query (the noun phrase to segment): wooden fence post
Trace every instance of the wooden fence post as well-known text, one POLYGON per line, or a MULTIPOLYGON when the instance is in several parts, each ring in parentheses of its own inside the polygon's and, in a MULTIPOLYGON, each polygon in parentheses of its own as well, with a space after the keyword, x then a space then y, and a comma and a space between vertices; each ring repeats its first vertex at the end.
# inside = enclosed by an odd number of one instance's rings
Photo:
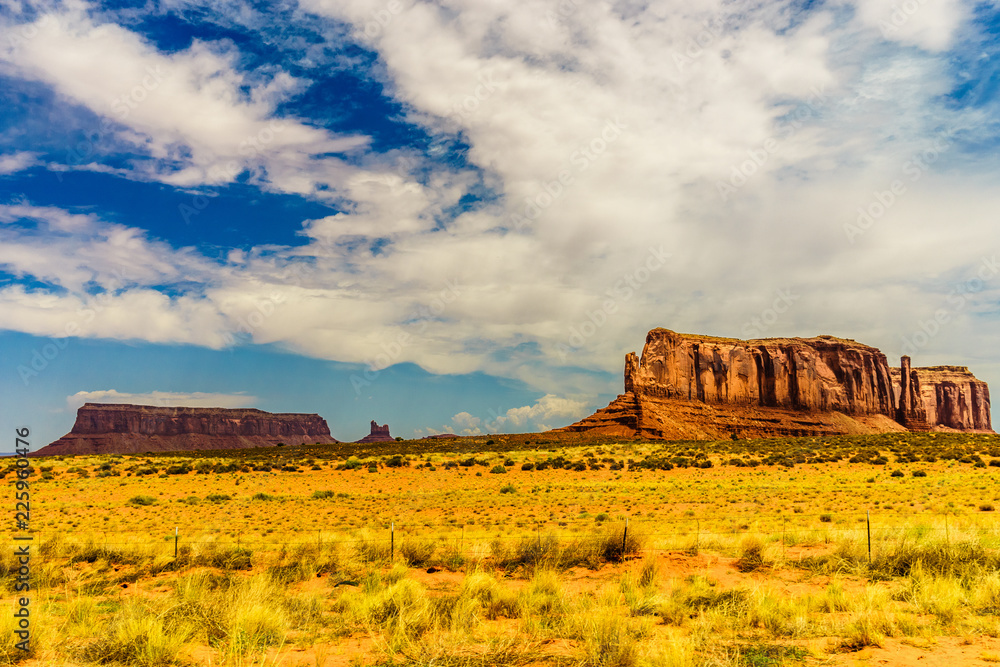
POLYGON ((868 553, 868 564, 871 568, 872 557, 871 559, 871 541, 870 518, 870 510, 866 510, 866 525, 867 531, 868 553))
POLYGON ((390 564, 394 561, 394 522, 391 522, 390 527, 391 534, 390 537, 390 564))
POLYGON ((626 556, 627 534, 629 522, 629 518, 630 517, 626 516, 626 522, 625 527, 623 532, 622 551, 622 561, 624 562, 626 556))
POLYGON ((177 559, 178 555, 178 549, 179 531, 179 527, 175 527, 175 551, 174 556, 175 560, 177 559))

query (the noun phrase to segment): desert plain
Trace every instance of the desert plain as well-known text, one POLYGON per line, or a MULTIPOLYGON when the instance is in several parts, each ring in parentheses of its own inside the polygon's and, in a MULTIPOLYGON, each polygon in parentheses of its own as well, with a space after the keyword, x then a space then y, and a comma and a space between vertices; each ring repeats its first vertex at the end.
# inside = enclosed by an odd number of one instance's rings
MULTIPOLYGON (((545 433, 383 443, 288 446, 246 450, 41 458, 32 460, 32 653, 16 650, 13 617, 4 615, 3 659, 27 665, 549 665, 614 666, 995 664, 1000 661, 1000 531, 998 527, 1000 436, 956 433, 897 433, 852 436, 670 442, 545 433)), ((16 563, 6 554, 5 603, 13 606, 16 563)))

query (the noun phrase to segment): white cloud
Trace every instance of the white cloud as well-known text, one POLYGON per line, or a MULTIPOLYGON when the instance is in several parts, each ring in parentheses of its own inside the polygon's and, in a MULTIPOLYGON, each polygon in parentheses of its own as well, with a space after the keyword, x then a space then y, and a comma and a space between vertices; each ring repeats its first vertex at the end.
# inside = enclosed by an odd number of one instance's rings
POLYGON ((86 403, 130 404, 163 407, 205 407, 234 408, 253 407, 258 399, 253 396, 238 394, 229 394, 205 392, 174 392, 154 391, 142 393, 131 393, 108 389, 110 390, 80 391, 66 398, 67 407, 73 412, 86 403))
POLYGON ((490 417, 485 419, 463 411, 453 416, 450 424, 443 425, 440 429, 429 427, 425 429, 417 429, 416 434, 420 435, 425 432, 429 434, 452 433, 469 436, 487 433, 514 433, 543 431, 577 421, 590 413, 590 404, 586 401, 566 398, 548 394, 538 399, 534 404, 510 409, 501 414, 491 411, 490 417))
MULTIPOLYGON (((792 288, 801 297, 764 335, 839 334, 890 349, 925 313, 933 311, 961 273, 996 251, 997 160, 963 151, 994 130, 988 111, 958 108, 941 100, 957 81, 942 50, 969 26, 960 4, 925 4, 888 40, 877 27, 887 3, 830 4, 802 13, 791 3, 654 2, 641 5, 566 3, 403 2, 386 20, 383 0, 307 1, 304 8, 347 23, 380 57, 377 76, 412 120, 443 143, 461 129, 473 169, 447 168, 423 156, 373 153, 363 138, 339 136, 292 119, 275 120, 275 105, 307 84, 277 70, 258 76, 238 70, 235 47, 203 42, 169 55, 120 26, 98 22, 79 4, 1 56, 18 75, 46 82, 67 98, 117 122, 111 129, 151 158, 139 176, 187 186, 226 181, 229 160, 257 167, 255 182, 280 190, 343 197, 344 214, 304 222, 305 246, 254 248, 219 261, 166 247, 137 230, 66 212, 0 209, 0 221, 30 214, 47 226, 41 235, 5 227, 0 260, 18 275, 39 277, 70 292, 4 288, 4 326, 52 336, 90 300, 89 280, 106 288, 122 307, 87 334, 224 345, 234 332, 317 357, 357 362, 414 362, 438 374, 478 371, 522 379, 538 390, 575 396, 617 391, 595 369, 620 373, 623 352, 641 347, 643 334, 653 326, 739 337, 743 324, 770 306, 776 289, 792 288), (843 229, 896 179, 908 189, 863 236, 851 244, 843 229), (450 220, 444 213, 480 180, 501 196, 450 220), (963 137, 913 178, 906 170, 943 132, 963 137), (643 269, 653 246, 671 257, 653 273, 643 269), (272 137, 259 155, 245 155, 247 137, 272 137), (352 166, 319 153, 351 150, 352 166), (119 288, 112 268, 127 265, 128 283, 119 288), (719 184, 734 188, 723 201, 719 184)), ((572 421, 584 401, 552 398, 499 415, 505 428, 572 421)), ((960 349, 977 316, 995 318, 988 286, 933 344, 936 350, 960 349)), ((490 419, 466 414, 449 428, 483 432, 490 419)))
POLYGON ((502 415, 496 416, 487 426, 491 431, 515 432, 551 429, 549 422, 556 422, 564 425, 576 421, 590 414, 590 402, 565 398, 548 394, 539 399, 532 405, 509 409, 502 415))
POLYGON ((38 153, 22 151, 10 154, 0 155, 0 176, 10 175, 30 168, 39 164, 38 153))
POLYGON ((859 0, 854 3, 859 18, 865 24, 876 28, 884 39, 917 46, 930 51, 942 51, 950 47, 956 34, 964 21, 969 18, 969 6, 960 0, 909 0, 901 2, 894 0, 859 0))
POLYGON ((355 150, 366 145, 367 137, 335 135, 289 118, 276 118, 273 113, 278 103, 307 84, 279 70, 264 78, 239 72, 235 61, 238 54, 231 46, 195 40, 188 49, 164 55, 134 32, 113 23, 99 23, 90 16, 90 6, 82 2, 66 2, 59 11, 48 12, 29 25, 8 26, 13 36, 0 50, 0 62, 11 75, 43 81, 65 97, 104 118, 103 132, 131 145, 131 149, 154 160, 134 162, 133 175, 185 187, 232 182, 244 169, 251 169, 257 181, 285 191, 312 194, 319 183, 336 184, 341 177, 355 171, 331 156, 315 161, 314 156, 355 150))

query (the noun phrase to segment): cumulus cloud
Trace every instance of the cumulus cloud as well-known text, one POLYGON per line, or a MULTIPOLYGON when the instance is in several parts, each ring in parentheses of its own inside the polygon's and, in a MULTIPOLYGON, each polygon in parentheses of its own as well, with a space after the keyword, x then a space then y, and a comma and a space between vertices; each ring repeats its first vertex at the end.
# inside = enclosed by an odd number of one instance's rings
POLYGON ((547 394, 530 405, 509 409, 501 413, 491 410, 488 418, 482 418, 465 411, 458 413, 452 417, 451 422, 438 429, 431 427, 416 430, 417 435, 428 434, 454 433, 458 435, 480 435, 486 433, 511 433, 544 431, 577 421, 591 412, 589 402, 547 394))
POLYGON ((173 392, 155 391, 140 393, 119 392, 113 389, 108 390, 80 391, 66 398, 68 410, 75 411, 85 403, 100 403, 144 405, 162 407, 211 407, 232 408, 253 407, 258 399, 250 395, 203 392, 173 392))
MULTIPOLYGON (((602 4, 534 0, 522 3, 410 2, 303 0, 310 19, 343 25, 380 59, 371 76, 438 148, 459 137, 469 146, 462 167, 403 149, 379 154, 364 137, 338 134, 276 113, 279 101, 290 99, 310 84, 275 67, 259 77, 240 69, 237 46, 202 41, 169 55, 126 28, 94 17, 84 3, 69 4, 36 23, 38 36, 2 47, 7 73, 48 84, 62 96, 110 120, 107 130, 144 157, 128 167, 130 175, 190 188, 232 181, 232 161, 261 187, 338 201, 341 214, 303 222, 304 246, 251 248, 218 260, 149 240, 138 228, 108 225, 95 216, 56 210, 0 209, 0 222, 32 218, 45 235, 7 224, 0 259, 13 273, 50 283, 52 290, 0 289, 6 327, 50 335, 100 294, 123 307, 88 335, 193 341, 219 347, 241 336, 322 358, 371 364, 414 362, 438 374, 479 371, 517 378, 546 393, 578 396, 619 390, 596 370, 619 374, 623 352, 641 347, 643 332, 654 327, 736 336, 771 309, 780 289, 797 298, 758 335, 840 334, 880 346, 889 354, 996 248, 997 160, 976 148, 996 132, 991 109, 955 105, 946 95, 961 82, 946 56, 970 22, 959 2, 924 3, 892 34, 883 35, 879 23, 892 2, 846 2, 801 9, 800 3, 663 2, 602 4), (117 265, 128 267, 126 284, 115 283, 117 265)), ((583 416, 575 400, 550 398, 500 415, 455 417, 454 432, 548 424, 583 416)), ((962 341, 984 321, 996 321, 996 282, 987 280, 925 349, 928 354, 963 354, 962 341)))
MULTIPOLYGON (((311 195, 318 184, 336 182, 341 175, 353 172, 337 158, 327 157, 313 165, 313 156, 348 152, 366 145, 366 136, 338 136, 292 119, 275 117, 275 105, 307 84, 280 70, 259 81, 239 71, 235 61, 239 54, 230 45, 195 40, 188 49, 166 55, 135 33, 119 25, 92 18, 90 4, 70 1, 31 22, 10 27, 12 37, 0 50, 0 58, 9 74, 45 82, 59 93, 103 118, 102 130, 151 160, 135 160, 131 173, 134 177, 151 178, 182 187, 228 183, 248 169, 259 182, 284 191, 311 195)), ((88 167, 93 147, 79 156, 79 164, 88 167)))

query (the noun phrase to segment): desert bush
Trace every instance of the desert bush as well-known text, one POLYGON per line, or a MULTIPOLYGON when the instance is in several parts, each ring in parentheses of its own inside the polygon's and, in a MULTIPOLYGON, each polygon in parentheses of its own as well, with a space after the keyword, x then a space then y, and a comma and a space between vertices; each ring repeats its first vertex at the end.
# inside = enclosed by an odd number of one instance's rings
POLYGON ((311 498, 315 500, 320 499, 326 499, 335 497, 335 492, 331 490, 318 490, 313 492, 311 498))
POLYGON ((1000 554, 985 548, 981 542, 969 540, 951 543, 940 540, 928 540, 920 542, 911 542, 903 538, 893 545, 874 554, 871 566, 871 573, 873 577, 884 579, 909 576, 915 569, 922 572, 939 576, 978 577, 985 571, 992 571, 1000 568, 1000 554))
POLYGON ((137 506, 148 506, 152 505, 156 503, 156 499, 154 497, 143 495, 138 495, 129 499, 126 503, 137 506))
POLYGON ((358 557, 367 562, 378 562, 387 560, 390 555, 390 550, 391 546, 389 540, 383 539, 373 538, 369 535, 365 534, 359 537, 355 542, 355 550, 358 557))
POLYGON ((423 539, 409 538, 403 540, 399 546, 399 553, 401 558, 409 565, 413 567, 423 567, 429 564, 437 549, 437 543, 430 539, 423 539))
POLYGON ((225 570, 251 570, 253 551, 244 547, 229 545, 222 545, 212 542, 207 545, 191 560, 194 565, 202 565, 219 568, 225 570))
POLYGON ((749 537, 743 540, 740 549, 740 556, 733 565, 741 572, 747 573, 769 568, 773 564, 764 557, 764 544, 758 537, 749 537))
POLYGON ((167 629, 156 613, 140 600, 134 598, 125 601, 121 608, 114 614, 103 631, 98 633, 98 639, 87 645, 81 651, 81 657, 85 660, 100 664, 123 664, 144 667, 156 667, 175 664, 178 660, 180 649, 192 633, 190 626, 176 623, 167 629))
POLYGON ((635 527, 628 527, 624 523, 614 526, 610 526, 594 538, 594 546, 598 559, 604 562, 620 562, 640 552, 645 545, 646 539, 635 527))
POLYGON ((634 667, 639 664, 637 645, 629 629, 628 621, 613 608, 601 608, 583 615, 578 621, 578 628, 575 634, 581 639, 579 664, 584 667, 634 667))
MULTIPOLYGON (((459 601, 458 607, 462 609, 461 600, 466 599, 475 601, 485 618, 492 620, 500 617, 515 618, 520 617, 518 598, 517 594, 504 588, 493 576, 483 572, 474 572, 466 577, 458 597, 459 601)), ((469 611, 466 606, 465 611, 469 611)))

